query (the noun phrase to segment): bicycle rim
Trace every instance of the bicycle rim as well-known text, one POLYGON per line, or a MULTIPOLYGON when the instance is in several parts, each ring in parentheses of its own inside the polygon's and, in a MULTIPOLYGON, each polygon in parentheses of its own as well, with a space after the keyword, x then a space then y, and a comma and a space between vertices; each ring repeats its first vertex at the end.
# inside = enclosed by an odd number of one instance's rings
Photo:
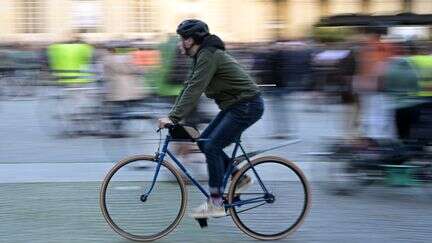
MULTIPOLYGON (((289 161, 276 157, 263 157, 251 161, 263 184, 270 194, 274 195, 274 200, 272 203, 264 201, 238 206, 230 207, 230 214, 234 222, 243 232, 252 237, 261 240, 275 240, 283 238, 296 230, 303 222, 310 208, 311 198, 309 186, 305 177, 299 168, 289 161)), ((250 199, 264 196, 264 191, 250 165, 246 165, 235 177, 230 185, 228 202, 233 203, 239 199, 243 201, 250 199), (254 184, 241 193, 235 193, 240 177, 246 174, 254 179, 254 184)))
POLYGON ((100 205, 104 218, 112 229, 124 237, 136 241, 152 241, 160 238, 166 235, 174 229, 179 223, 185 213, 187 196, 187 192, 184 184, 178 172, 171 164, 164 162, 160 168, 159 175, 152 191, 145 202, 141 202, 141 196, 150 188, 157 165, 151 156, 136 156, 124 160, 117 163, 107 175, 102 184, 100 195, 100 205))

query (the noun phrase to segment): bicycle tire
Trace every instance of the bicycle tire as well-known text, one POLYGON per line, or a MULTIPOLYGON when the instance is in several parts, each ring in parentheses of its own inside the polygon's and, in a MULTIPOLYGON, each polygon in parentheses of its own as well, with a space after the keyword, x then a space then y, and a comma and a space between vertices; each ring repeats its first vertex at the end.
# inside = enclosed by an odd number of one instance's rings
MULTIPOLYGON (((122 169, 134 162, 139 161, 147 162, 151 165, 158 165, 153 156, 140 155, 136 156, 130 157, 120 161, 108 172, 102 183, 100 191, 100 206, 103 216, 109 225, 115 232, 128 239, 135 241, 145 242, 152 241, 162 238, 176 228, 178 224, 179 224, 185 213, 187 201, 187 190, 178 170, 174 166, 163 160, 160 171, 162 173, 162 169, 168 169, 166 173, 170 173, 175 178, 174 182, 180 189, 179 193, 181 198, 180 201, 180 205, 173 220, 169 220, 165 228, 154 233, 144 234, 131 233, 124 229, 124 227, 118 223, 112 217, 109 210, 114 211, 107 207, 107 190, 113 177, 122 169)), ((139 170, 150 168, 143 165, 143 168, 138 168, 137 173, 141 172, 140 179, 143 172, 139 170)), ((150 198, 155 192, 157 184, 164 184, 157 181, 155 187, 149 197, 150 198)), ((159 219, 155 217, 149 222, 151 226, 155 224, 155 220, 159 219)), ((163 201, 159 201, 154 205, 159 205, 163 204, 163 201)), ((140 197, 134 198, 139 202, 140 197)), ((153 207, 151 212, 156 211, 153 207)), ((169 181, 170 185, 172 186, 172 181, 169 181)), ((134 211, 133 214, 140 214, 134 211)), ((154 178, 151 176, 150 181, 154 178)), ((165 210, 164 206, 160 206, 165 210)), ((158 174, 160 178, 161 174, 158 174)), ((140 218, 143 215, 139 215, 140 218)), ((142 204, 141 201, 138 203, 142 204)))
MULTIPOLYGON (((239 209, 242 207, 234 206, 229 208, 230 215, 237 227, 242 231, 251 237, 260 240, 278 240, 286 237, 298 229, 305 219, 311 207, 311 194, 308 182, 302 171, 292 162, 279 157, 269 156, 262 157, 252 160, 250 164, 243 166, 237 174, 233 178, 228 191, 228 203, 230 204, 234 203, 239 194, 241 198, 242 193, 235 193, 239 180, 245 173, 253 171, 251 165, 256 169, 258 174, 271 193, 272 186, 266 185, 267 184, 261 173, 257 168, 264 164, 274 164, 273 167, 277 165, 287 168, 292 172, 294 176, 298 178, 301 184, 301 190, 303 194, 303 201, 300 212, 293 224, 289 225, 279 232, 265 233, 259 232, 246 224, 239 214, 245 211, 244 209, 239 209)), ((282 215, 285 213, 279 212, 270 212, 264 209, 263 214, 264 217, 253 219, 257 222, 263 222, 265 217, 272 215, 282 215)), ((280 180, 280 176, 269 175, 264 176, 270 178, 274 178, 280 180)), ((267 227, 275 228, 273 225, 267 225, 263 227, 267 227)), ((275 202, 277 199, 278 195, 275 195, 275 202)), ((275 223, 274 219, 269 221, 270 222, 275 223)), ((257 208, 252 206, 251 210, 257 208)), ((282 172, 279 169, 277 173, 282 172)), ((280 183, 281 182, 276 182, 274 184, 280 183)))

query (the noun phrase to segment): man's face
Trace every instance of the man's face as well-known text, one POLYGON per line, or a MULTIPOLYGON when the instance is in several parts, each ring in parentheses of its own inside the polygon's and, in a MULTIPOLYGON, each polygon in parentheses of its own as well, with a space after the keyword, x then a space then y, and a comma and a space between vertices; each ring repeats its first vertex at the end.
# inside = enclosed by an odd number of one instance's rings
POLYGON ((192 37, 186 38, 180 37, 180 43, 179 41, 178 45, 180 49, 182 54, 189 56, 191 56, 190 50, 194 44, 194 41, 192 37))

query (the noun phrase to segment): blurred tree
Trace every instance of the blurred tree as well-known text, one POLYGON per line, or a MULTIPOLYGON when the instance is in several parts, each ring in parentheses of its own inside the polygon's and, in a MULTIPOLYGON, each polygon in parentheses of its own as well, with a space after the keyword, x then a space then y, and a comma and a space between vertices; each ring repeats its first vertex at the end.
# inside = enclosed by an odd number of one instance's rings
POLYGON ((343 41, 350 36, 356 32, 351 28, 349 27, 315 27, 313 30, 312 34, 314 38, 315 39, 321 42, 338 42, 343 41))

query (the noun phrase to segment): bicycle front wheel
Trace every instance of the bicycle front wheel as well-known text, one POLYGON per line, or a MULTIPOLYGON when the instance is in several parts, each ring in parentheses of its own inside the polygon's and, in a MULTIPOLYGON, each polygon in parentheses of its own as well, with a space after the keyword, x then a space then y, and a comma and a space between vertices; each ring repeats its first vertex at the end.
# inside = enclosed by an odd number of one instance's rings
POLYGON ((175 167, 166 162, 162 162, 156 182, 150 194, 144 200, 143 195, 149 192, 158 164, 151 156, 136 156, 124 160, 117 163, 109 172, 103 181, 100 193, 100 206, 104 217, 111 228, 125 238, 136 241, 152 241, 160 238, 166 235, 174 229, 179 223, 185 212, 187 197, 187 192, 184 183, 175 167))
POLYGON ((285 237, 296 230, 303 222, 310 208, 311 198, 309 186, 305 176, 300 169, 291 162, 277 157, 269 156, 252 160, 251 164, 247 164, 233 177, 228 193, 228 203, 236 205, 229 208, 230 214, 234 222, 243 232, 252 237, 261 240, 277 240, 285 237), (243 191, 238 190, 241 184, 240 178, 247 175, 255 182, 243 191))

